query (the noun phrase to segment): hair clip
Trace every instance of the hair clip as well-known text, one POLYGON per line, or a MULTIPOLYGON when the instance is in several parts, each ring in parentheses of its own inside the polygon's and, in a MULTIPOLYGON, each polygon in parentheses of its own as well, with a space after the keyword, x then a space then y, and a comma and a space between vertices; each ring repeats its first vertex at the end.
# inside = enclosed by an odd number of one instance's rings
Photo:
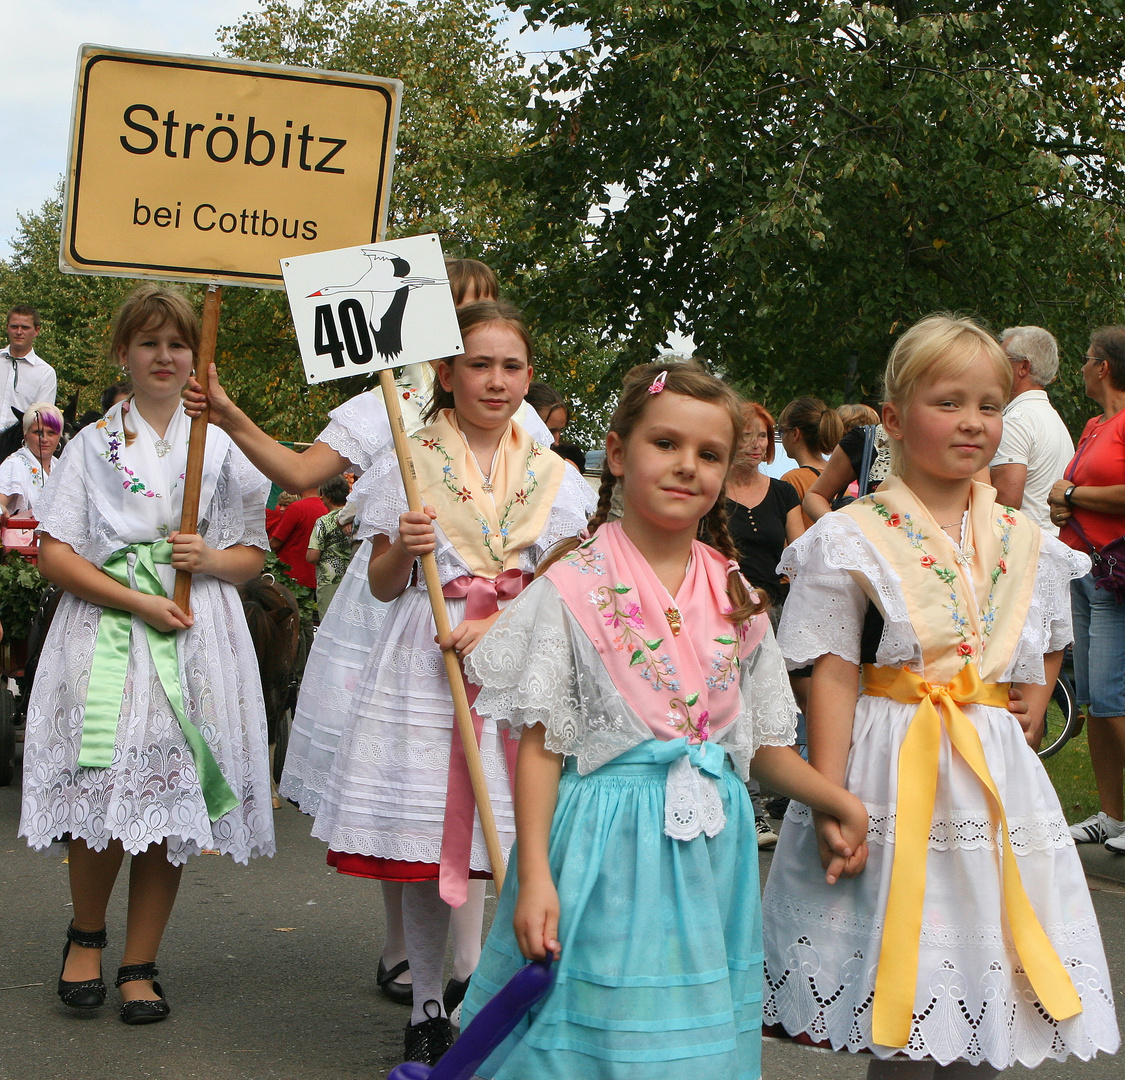
POLYGON ((669 372, 665 369, 655 378, 648 388, 648 393, 653 394, 657 394, 664 390, 666 380, 668 376, 669 372))

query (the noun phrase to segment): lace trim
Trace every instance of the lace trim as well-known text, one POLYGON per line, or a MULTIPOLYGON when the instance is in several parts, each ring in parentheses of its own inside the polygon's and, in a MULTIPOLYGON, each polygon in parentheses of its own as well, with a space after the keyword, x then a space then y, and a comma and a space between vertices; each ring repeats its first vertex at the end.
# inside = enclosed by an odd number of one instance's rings
MULTIPOLYGON (((927 843, 929 849, 938 851, 961 850, 997 850, 998 830, 989 818, 978 814, 965 814, 932 822, 927 843)), ((1033 815, 1008 819, 1011 848, 1018 857, 1032 852, 1061 849, 1074 845, 1066 823, 1060 815, 1045 811, 1033 815)), ((896 814, 892 807, 867 804, 869 815, 868 843, 883 846, 896 843, 896 814)), ((807 827, 812 827, 812 813, 804 804, 791 803, 785 820, 807 827)))
MULTIPOLYGON (((860 640, 868 599, 853 575, 867 580, 886 619, 876 655, 879 664, 923 671, 921 649, 903 602, 901 580, 883 558, 869 545, 858 526, 845 515, 828 515, 786 549, 778 569, 793 578, 777 638, 791 670, 805 665, 830 652, 850 662, 860 664, 860 640)), ((1083 559, 1053 537, 1044 537, 1029 611, 1005 678, 1014 681, 1037 683, 1044 682, 1043 654, 1064 647, 1071 639, 1069 580, 1081 575, 1083 559)))
MULTIPOLYGON (((312 835, 327 842, 332 850, 357 854, 378 858, 435 865, 440 862, 441 840, 430 837, 398 834, 373 834, 365 831, 338 827, 333 828, 330 835, 322 835, 314 828, 312 835)), ((491 865, 486 846, 474 840, 470 849, 470 868, 476 870, 491 870, 491 865)), ((505 843, 503 835, 501 841, 504 857, 506 862, 511 840, 505 843)))
POLYGON ((670 839, 688 841, 704 833, 709 837, 715 837, 726 824, 725 813, 715 780, 700 773, 685 756, 673 762, 668 769, 665 792, 664 832, 670 839))
MULTIPOLYGON (((910 1037, 904 1053, 912 1059, 931 1058, 942 1064, 961 1059, 977 1064, 985 1060, 1000 1070, 1018 1062, 1033 1068, 1047 1057, 1060 1060, 1072 1054, 1086 1060, 1099 1051, 1114 1052, 1119 1044, 1113 1001, 1106 975, 1087 953, 1101 956, 1095 920, 1084 921, 1081 935, 1073 927, 1057 925, 1045 928, 1056 943, 1066 943, 1063 959, 1082 1001, 1083 1013, 1066 1021, 1054 1022, 1042 1009, 1023 970, 1012 967, 1003 950, 1010 947, 997 928, 966 932, 962 940, 938 941, 923 936, 922 949, 958 950, 938 960, 928 956, 924 981, 930 997, 915 1013, 910 1037), (975 969, 963 950, 997 954, 986 964, 978 955, 975 969)), ((877 961, 859 947, 841 964, 835 981, 825 980, 829 969, 808 936, 801 936, 767 967, 763 1022, 781 1025, 792 1034, 807 1032, 817 1041, 828 1040, 836 1049, 871 1050, 873 991, 877 961)), ((818 925, 834 934, 854 932, 838 920, 823 920, 824 911, 792 900, 785 904, 771 906, 766 916, 796 919, 795 925, 818 925)))

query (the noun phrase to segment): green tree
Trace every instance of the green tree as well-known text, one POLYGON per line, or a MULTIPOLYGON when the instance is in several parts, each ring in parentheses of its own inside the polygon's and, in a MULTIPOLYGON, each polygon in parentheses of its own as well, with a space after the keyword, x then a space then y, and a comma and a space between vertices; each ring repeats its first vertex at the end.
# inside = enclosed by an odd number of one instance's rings
POLYGON ((466 183, 466 174, 476 161, 485 155, 511 155, 519 137, 513 114, 525 97, 525 81, 519 77, 519 59, 507 53, 497 34, 498 19, 489 0, 309 0, 293 5, 284 0, 262 0, 261 10, 244 16, 236 25, 221 28, 218 37, 230 55, 246 59, 399 78, 405 83, 395 159, 388 237, 436 231, 447 248, 460 255, 479 257, 500 239, 513 212, 513 202, 497 180, 480 188, 466 183))
POLYGON ((58 267, 62 194, 58 192, 36 212, 19 215, 19 230, 12 242, 12 256, 0 262, 0 307, 6 312, 13 304, 29 303, 41 313, 43 330, 35 348, 56 370, 59 381, 58 404, 63 408, 77 390, 79 394, 79 411, 96 407, 102 388, 120 379, 120 367, 105 354, 109 325, 116 308, 133 283, 107 277, 62 274, 58 267))
MULTIPOLYGON (((496 243, 522 212, 498 180, 466 181, 471 167, 484 155, 511 156, 519 139, 514 114, 523 101, 525 82, 517 75, 519 61, 504 51, 491 6, 484 0, 311 0, 292 6, 284 0, 264 0, 259 10, 220 30, 219 38, 230 55, 262 61, 399 77, 405 86, 390 204, 389 237, 437 230, 448 254, 490 258, 496 243)), ((316 437, 330 408, 361 390, 368 380, 360 376, 310 388, 306 385, 283 293, 227 286, 224 290, 217 357, 221 379, 234 398, 273 436, 306 441, 316 437)), ((117 304, 133 283, 118 279, 64 275, 57 269, 60 204, 56 198, 23 219, 12 259, 0 263, 0 297, 37 304, 45 316, 44 355, 58 366, 63 398, 72 388, 84 387, 82 406, 89 408, 101 387, 118 376, 115 366, 102 359, 108 325, 117 304)), ((570 357, 587 355, 588 349, 567 349, 553 338, 543 357, 559 356, 554 372, 583 387, 591 382, 576 362, 572 378, 570 357)), ((198 301, 198 287, 186 290, 198 301)))
MULTIPOLYGON (((1014 322, 1043 324, 1059 335, 1068 365, 1081 353, 1090 325, 1121 320, 1125 183, 1122 160, 1124 5, 1118 0, 1073 5, 1044 0, 999 5, 968 0, 866 4, 824 0, 534 1, 507 1, 533 24, 584 29, 587 41, 539 67, 522 154, 497 170, 531 208, 502 253, 506 266, 549 266, 526 282, 540 331, 577 322, 625 344, 621 362, 649 357, 673 327, 693 336, 699 349, 755 393, 819 392, 836 399, 874 392, 890 343, 906 324, 935 309, 977 313, 995 329, 1014 322), (585 242, 583 258, 558 261, 557 252, 585 242)), ((1088 404, 1073 402, 1070 419, 1089 413, 1088 404)))

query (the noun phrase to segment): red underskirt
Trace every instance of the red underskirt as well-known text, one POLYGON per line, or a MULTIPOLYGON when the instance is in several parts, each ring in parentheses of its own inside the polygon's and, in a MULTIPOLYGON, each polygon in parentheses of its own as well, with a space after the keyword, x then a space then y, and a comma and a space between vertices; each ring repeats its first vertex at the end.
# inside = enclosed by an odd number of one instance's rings
MULTIPOLYGON (((328 850, 327 863, 343 874, 387 881, 410 882, 435 881, 439 879, 440 864, 393 860, 359 854, 328 850)), ((492 872, 469 869, 469 878, 492 880, 492 872)))

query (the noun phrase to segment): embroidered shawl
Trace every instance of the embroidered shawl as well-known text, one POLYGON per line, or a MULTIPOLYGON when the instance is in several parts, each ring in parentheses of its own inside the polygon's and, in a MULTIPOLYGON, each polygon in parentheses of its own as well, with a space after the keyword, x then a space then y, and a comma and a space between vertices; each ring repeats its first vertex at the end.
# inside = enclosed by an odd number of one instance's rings
POLYGON ((410 435, 415 472, 424 502, 436 509, 440 526, 475 576, 493 579, 506 570, 518 567, 519 551, 533 544, 542 532, 568 463, 536 443, 524 428, 509 421, 490 479, 491 493, 486 488, 483 476, 456 423, 454 410, 443 410, 431 423, 410 435))
MULTIPOLYGON (((973 483, 963 550, 959 556, 929 512, 900 478, 892 476, 873 494, 857 500, 838 512, 849 515, 901 579, 904 599, 921 646, 928 680, 946 685, 971 661, 985 683, 998 682, 1016 645, 1031 602, 1041 537, 1040 530, 1019 512, 996 504, 994 489, 979 483, 973 483)), ((877 594, 861 575, 854 576, 871 600, 878 602, 877 594)))
MULTIPOLYGON (((186 469, 190 420, 180 406, 167 427, 162 445, 136 408, 128 401, 115 404, 102 419, 85 429, 73 448, 83 454, 83 466, 92 490, 99 491, 99 510, 126 544, 159 540, 179 529, 183 495, 183 480, 186 469), (126 446, 126 429, 137 434, 131 445, 126 446)), ((200 500, 201 514, 207 513, 232 440, 214 426, 208 428, 200 500)), ((201 517, 200 532, 205 531, 206 521, 201 517)))
POLYGON ((714 732, 733 722, 740 710, 739 667, 765 636, 767 619, 763 614, 737 627, 724 614, 731 609, 727 575, 738 566, 698 540, 693 543, 687 576, 673 599, 619 523, 603 524, 591 538, 545 571, 566 605, 598 651, 614 686, 659 740, 685 738, 692 743, 706 742, 714 732), (603 582, 591 590, 591 573, 603 582))

